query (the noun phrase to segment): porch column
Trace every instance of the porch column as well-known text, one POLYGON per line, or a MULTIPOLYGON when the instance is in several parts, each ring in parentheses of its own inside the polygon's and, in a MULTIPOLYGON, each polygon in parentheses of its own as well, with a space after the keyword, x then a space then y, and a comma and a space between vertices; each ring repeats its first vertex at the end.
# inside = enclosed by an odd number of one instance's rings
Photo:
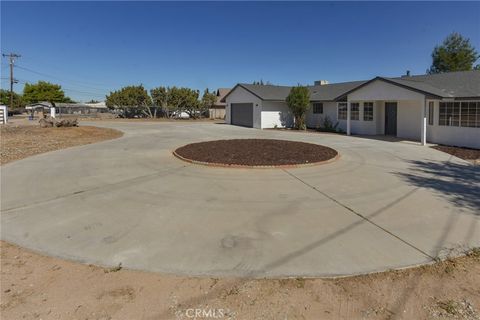
POLYGON ((425 98, 421 104, 421 145, 424 146, 426 145, 426 126, 427 122, 426 115, 426 111, 427 105, 426 100, 425 98))
POLYGON ((347 101, 347 135, 351 135, 351 105, 350 101, 347 101))

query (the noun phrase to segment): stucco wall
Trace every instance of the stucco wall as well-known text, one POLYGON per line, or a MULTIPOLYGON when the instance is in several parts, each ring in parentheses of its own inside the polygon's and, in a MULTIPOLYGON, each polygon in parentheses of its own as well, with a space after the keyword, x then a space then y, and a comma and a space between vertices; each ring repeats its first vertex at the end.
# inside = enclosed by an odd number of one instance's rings
POLYGON ((355 91, 348 95, 348 101, 366 101, 381 100, 385 101, 408 100, 423 100, 425 95, 394 85, 390 84, 384 81, 377 80, 355 91))
POLYGON ((323 102, 323 114, 313 114, 313 103, 307 112, 306 117, 306 125, 310 128, 314 128, 323 127, 324 120, 327 116, 331 120, 334 125, 337 121, 337 104, 334 102, 323 102))
POLYGON ((423 105, 423 100, 421 101, 397 101, 397 137, 409 139, 416 140, 420 141, 421 137, 421 109, 423 105))
POLYGON ((293 120, 293 116, 290 111, 286 102, 263 101, 262 105, 261 116, 261 128, 273 128, 276 126, 280 128, 287 127, 292 127, 294 122, 293 120))
POLYGON ((261 129, 261 114, 262 100, 257 97, 241 87, 238 87, 230 93, 226 99, 225 118, 225 122, 231 124, 231 116, 230 103, 253 103, 253 127, 261 129))

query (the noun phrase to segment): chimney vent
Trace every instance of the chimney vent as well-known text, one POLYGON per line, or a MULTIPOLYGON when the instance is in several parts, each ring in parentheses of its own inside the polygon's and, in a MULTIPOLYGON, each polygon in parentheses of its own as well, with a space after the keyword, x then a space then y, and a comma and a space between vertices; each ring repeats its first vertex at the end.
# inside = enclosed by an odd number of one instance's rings
POLYGON ((314 80, 314 85, 317 86, 319 86, 329 84, 329 81, 327 80, 316 80, 315 82, 314 80))

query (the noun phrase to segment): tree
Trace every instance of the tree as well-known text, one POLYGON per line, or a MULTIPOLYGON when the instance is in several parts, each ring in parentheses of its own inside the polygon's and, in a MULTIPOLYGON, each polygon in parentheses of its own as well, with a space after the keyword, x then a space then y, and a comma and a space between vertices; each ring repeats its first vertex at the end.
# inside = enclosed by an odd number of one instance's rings
POLYGON ((179 112, 183 111, 187 113, 190 118, 196 119, 200 115, 201 111, 201 105, 199 99, 199 91, 184 87, 180 88, 177 88, 176 92, 173 95, 173 99, 174 105, 176 105, 179 112))
POLYGON ((455 71, 465 71, 472 70, 476 61, 480 56, 474 47, 470 44, 470 40, 457 33, 452 33, 445 39, 441 45, 435 47, 432 53, 432 64, 430 68, 427 72, 431 74, 455 71))
MULTIPOLYGON (((21 95, 17 94, 18 93, 13 92, 13 106, 9 106, 10 109, 22 108, 26 105, 21 95)), ((9 105, 10 103, 10 91, 2 89, 0 89, 0 104, 3 105, 9 105)))
POLYGON ((155 88, 150 91, 152 98, 154 104, 162 107, 168 118, 175 114, 178 115, 182 112, 186 112, 191 118, 196 118, 201 115, 204 107, 203 101, 199 101, 199 91, 184 87, 172 87, 161 87, 155 88))
POLYGON ((152 101, 143 85, 137 86, 127 86, 113 92, 106 96, 106 105, 111 109, 120 109, 125 117, 140 117, 144 116, 152 118, 156 117, 157 108, 153 107, 154 111, 152 114, 152 101))
POLYGON ((100 102, 100 101, 93 99, 91 99, 91 100, 86 103, 92 104, 95 104, 100 102))
POLYGON ((206 112, 211 108, 213 107, 217 100, 217 98, 216 94, 212 93, 209 92, 208 87, 204 92, 203 94, 201 103, 203 111, 206 112))
POLYGON ((300 85, 292 88, 289 94, 286 99, 287 104, 294 116, 294 124, 296 129, 301 130, 305 130, 306 128, 305 121, 305 117, 306 113, 310 106, 310 93, 307 87, 301 86, 300 85))
POLYGON ((171 103, 172 98, 171 98, 169 93, 171 89, 168 87, 159 86, 161 87, 154 88, 150 90, 150 94, 152 98, 153 104, 155 106, 156 106, 160 107, 163 112, 164 115, 168 118, 170 118, 175 110, 171 103))
POLYGON ((61 103, 63 102, 68 103, 73 102, 70 98, 66 96, 60 85, 54 84, 44 81, 39 81, 35 84, 26 83, 23 92, 23 100, 27 103, 35 103, 43 101, 49 102, 55 106, 55 103, 61 103))

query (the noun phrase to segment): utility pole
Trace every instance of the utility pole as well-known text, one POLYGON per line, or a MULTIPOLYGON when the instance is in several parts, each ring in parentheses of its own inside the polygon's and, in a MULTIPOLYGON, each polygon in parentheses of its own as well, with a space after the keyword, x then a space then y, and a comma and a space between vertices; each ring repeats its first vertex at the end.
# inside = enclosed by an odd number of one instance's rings
POLYGON ((9 57, 10 73, 10 104, 9 108, 12 109, 13 107, 13 87, 14 83, 18 83, 18 81, 14 79, 13 74, 13 70, 15 59, 21 57, 21 55, 13 53, 9 53, 11 54, 2 54, 3 57, 9 57))

